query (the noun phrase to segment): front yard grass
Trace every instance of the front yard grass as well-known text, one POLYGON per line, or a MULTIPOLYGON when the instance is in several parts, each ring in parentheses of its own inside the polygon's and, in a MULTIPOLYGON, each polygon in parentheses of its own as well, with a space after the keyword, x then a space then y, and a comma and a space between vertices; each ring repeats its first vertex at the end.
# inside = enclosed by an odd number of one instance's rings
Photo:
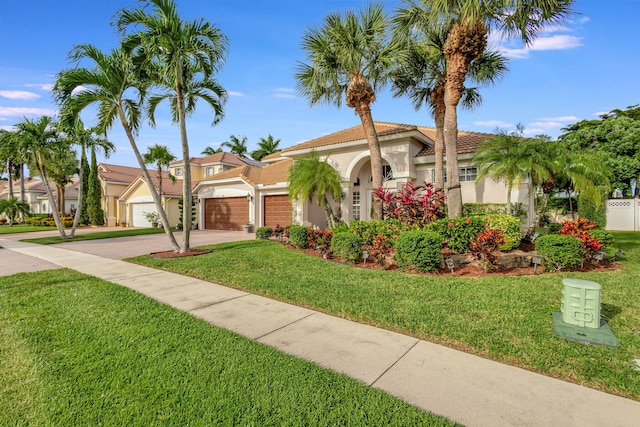
POLYGON ((549 274, 515 277, 486 277, 477 279, 443 276, 411 275, 396 271, 369 270, 334 263, 293 251, 276 242, 262 241, 235 242, 211 246, 212 252, 202 256, 171 259, 153 259, 147 256, 132 258, 130 261, 195 277, 307 307, 348 319, 385 328, 551 376, 640 401, 640 375, 634 362, 640 355, 640 232, 615 232, 616 245, 627 253, 621 270, 601 272, 549 274), (602 310, 621 345, 618 349, 575 343, 555 337, 551 313, 560 311, 562 280, 565 276, 599 282, 602 286, 602 310))
POLYGON ((7 234, 35 232, 52 230, 56 230, 56 226, 37 226, 25 224, 14 224, 10 226, 5 224, 0 225, 0 235, 7 234))
POLYGON ((156 234, 164 233, 164 229, 160 228, 129 228, 120 230, 99 232, 94 232, 82 234, 76 234, 73 239, 68 238, 64 239, 59 235, 47 237, 37 238, 21 239, 21 241, 26 242, 46 245, 80 241, 104 239, 130 236, 156 234))
POLYGON ((63 269, 36 273, 24 273, 0 278, 0 418, 0 425, 121 425, 132 426, 165 425, 177 426, 196 425, 322 426, 331 425, 453 425, 446 420, 422 411, 383 392, 346 377, 219 328, 125 288, 69 270, 63 269))

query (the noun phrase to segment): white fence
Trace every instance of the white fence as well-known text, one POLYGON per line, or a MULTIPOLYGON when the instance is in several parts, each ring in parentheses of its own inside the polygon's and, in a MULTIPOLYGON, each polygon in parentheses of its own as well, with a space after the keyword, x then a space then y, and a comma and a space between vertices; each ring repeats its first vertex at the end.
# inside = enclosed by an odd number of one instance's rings
POLYGON ((609 199, 607 202, 607 224, 606 228, 609 230, 640 231, 640 199, 635 199, 609 199))

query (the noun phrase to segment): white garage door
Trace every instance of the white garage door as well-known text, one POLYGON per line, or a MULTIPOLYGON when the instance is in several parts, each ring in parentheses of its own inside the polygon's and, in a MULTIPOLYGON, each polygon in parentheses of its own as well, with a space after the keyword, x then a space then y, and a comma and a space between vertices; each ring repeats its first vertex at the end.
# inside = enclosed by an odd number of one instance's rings
POLYGON ((132 227, 151 227, 151 223, 144 217, 144 212, 156 212, 155 203, 136 203, 132 205, 132 217, 130 222, 132 227))

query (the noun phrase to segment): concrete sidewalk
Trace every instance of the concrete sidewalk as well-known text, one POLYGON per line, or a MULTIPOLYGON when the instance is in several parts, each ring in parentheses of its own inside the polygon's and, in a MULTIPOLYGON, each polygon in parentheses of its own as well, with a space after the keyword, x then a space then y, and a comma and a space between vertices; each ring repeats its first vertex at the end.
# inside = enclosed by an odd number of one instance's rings
POLYGON ((470 426, 631 426, 640 424, 640 403, 548 377, 396 333, 360 324, 189 277, 61 248, 17 242, 0 238, 0 245, 12 251, 39 258, 56 265, 70 268, 122 285, 205 320, 213 325, 234 331, 249 338, 347 375, 383 390, 421 408, 470 426))

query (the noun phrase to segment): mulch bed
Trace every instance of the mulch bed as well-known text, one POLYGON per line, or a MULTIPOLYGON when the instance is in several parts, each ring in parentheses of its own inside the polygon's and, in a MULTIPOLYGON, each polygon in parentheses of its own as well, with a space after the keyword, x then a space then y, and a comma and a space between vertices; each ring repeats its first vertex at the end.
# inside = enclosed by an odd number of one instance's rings
POLYGON ((165 259, 186 257, 191 256, 195 256, 210 253, 212 249, 191 249, 190 251, 184 252, 167 251, 151 253, 150 255, 152 258, 165 259))

